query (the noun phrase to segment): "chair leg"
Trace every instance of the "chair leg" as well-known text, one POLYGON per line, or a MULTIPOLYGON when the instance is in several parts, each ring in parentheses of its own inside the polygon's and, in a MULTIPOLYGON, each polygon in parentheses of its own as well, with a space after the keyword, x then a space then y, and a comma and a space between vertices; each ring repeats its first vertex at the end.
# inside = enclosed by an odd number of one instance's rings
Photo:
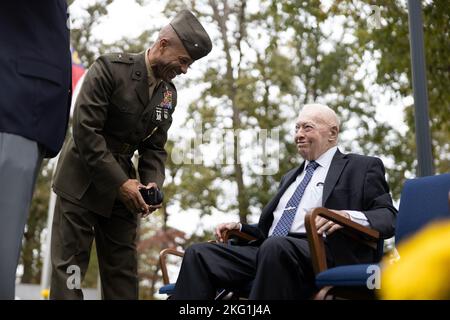
POLYGON ((353 287, 343 287, 325 286, 318 292, 313 296, 313 300, 374 300, 377 296, 374 290, 369 290, 365 288, 353 287))
POLYGON ((237 291, 232 291, 228 289, 223 289, 221 290, 220 290, 214 300, 247 300, 247 296, 246 295, 242 295, 241 292, 237 291))
POLYGON ((325 286, 319 290, 319 292, 314 295, 313 300, 331 300, 333 299, 333 295, 329 295, 330 290, 334 289, 333 288, 332 286, 325 286))
POLYGON ((221 289, 223 290, 220 290, 218 294, 216 296, 214 300, 225 300, 226 297, 231 293, 230 291, 226 289, 221 289))

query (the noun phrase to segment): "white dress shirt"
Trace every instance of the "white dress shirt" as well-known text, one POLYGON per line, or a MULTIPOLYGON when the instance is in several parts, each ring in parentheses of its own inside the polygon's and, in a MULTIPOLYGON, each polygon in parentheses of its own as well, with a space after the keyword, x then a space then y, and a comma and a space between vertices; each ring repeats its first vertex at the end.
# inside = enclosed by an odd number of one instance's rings
MULTIPOLYGON (((328 150, 315 160, 319 165, 314 172, 310 181, 306 188, 299 205, 291 227, 290 232, 301 233, 307 233, 304 224, 304 220, 306 213, 315 208, 322 207, 323 189, 325 180, 332 160, 337 150, 337 145, 328 150)), ((274 219, 268 235, 271 236, 275 227, 280 219, 285 208, 288 202, 303 179, 305 175, 305 170, 303 170, 301 174, 297 176, 296 180, 288 187, 280 199, 278 204, 273 213, 274 219)), ((369 226, 367 218, 363 212, 351 210, 343 210, 350 215, 351 220, 364 226, 369 226)), ((306 160, 305 169, 309 162, 306 160)))

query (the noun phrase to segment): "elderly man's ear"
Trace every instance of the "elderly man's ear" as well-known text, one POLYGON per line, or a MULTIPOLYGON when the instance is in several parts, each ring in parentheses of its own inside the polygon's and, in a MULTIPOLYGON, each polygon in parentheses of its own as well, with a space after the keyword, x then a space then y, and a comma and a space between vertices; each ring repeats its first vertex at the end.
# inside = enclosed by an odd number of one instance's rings
POLYGON ((333 141, 337 141, 338 134, 339 132, 339 128, 336 126, 332 126, 330 129, 330 136, 329 140, 330 142, 333 141))

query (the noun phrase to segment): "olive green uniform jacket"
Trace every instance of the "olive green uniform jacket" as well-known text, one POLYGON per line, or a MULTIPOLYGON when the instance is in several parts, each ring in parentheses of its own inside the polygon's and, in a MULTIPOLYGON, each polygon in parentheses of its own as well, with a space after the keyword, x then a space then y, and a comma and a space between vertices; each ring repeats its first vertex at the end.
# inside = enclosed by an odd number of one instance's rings
POLYGON ((114 203, 117 199, 119 187, 128 179, 136 177, 136 171, 131 160, 136 149, 139 153, 138 170, 140 182, 145 185, 154 181, 160 188, 163 183, 167 153, 164 148, 167 138, 167 132, 172 122, 172 114, 176 105, 177 96, 175 86, 161 80, 157 81, 152 75, 147 73, 144 52, 139 54, 110 54, 102 56, 92 65, 86 75, 74 109, 72 134, 62 149, 55 175, 53 186, 55 193, 89 210, 106 217, 110 216, 114 203))

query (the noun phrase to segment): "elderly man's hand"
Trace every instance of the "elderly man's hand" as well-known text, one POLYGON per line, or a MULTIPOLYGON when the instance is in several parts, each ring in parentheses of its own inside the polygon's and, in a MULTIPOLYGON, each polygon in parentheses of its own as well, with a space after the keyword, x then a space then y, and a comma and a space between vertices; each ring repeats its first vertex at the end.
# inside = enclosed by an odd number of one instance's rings
POLYGON ((228 223, 223 223, 218 225, 215 229, 215 236, 218 242, 224 242, 222 237, 222 233, 226 230, 240 230, 241 224, 237 222, 230 222, 228 223))
MULTIPOLYGON (((317 229, 317 233, 321 235, 324 233, 328 235, 332 233, 337 230, 342 228, 343 227, 323 217, 317 216, 315 221, 317 229)), ((350 220, 350 216, 347 212, 339 210, 329 210, 350 220)))

